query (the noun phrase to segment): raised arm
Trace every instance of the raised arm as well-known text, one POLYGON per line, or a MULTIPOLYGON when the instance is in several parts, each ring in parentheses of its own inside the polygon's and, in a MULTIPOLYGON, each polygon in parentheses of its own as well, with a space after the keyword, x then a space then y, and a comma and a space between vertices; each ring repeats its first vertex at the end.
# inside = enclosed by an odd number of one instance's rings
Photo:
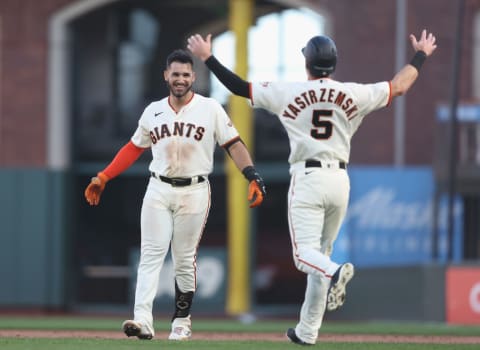
POLYGON ((211 34, 208 34, 205 40, 200 34, 196 34, 189 37, 187 41, 187 48, 191 51, 193 55, 205 62, 206 66, 211 70, 224 86, 234 94, 240 96, 247 98, 250 98, 250 84, 246 81, 224 66, 212 55, 211 48, 211 34))
POLYGON ((415 51, 415 54, 409 64, 403 67, 393 78, 391 82, 392 91, 392 97, 400 96, 406 93, 417 79, 420 69, 426 58, 433 53, 437 46, 435 43, 435 36, 430 32, 427 36, 427 31, 423 30, 419 39, 418 42, 416 38, 412 33, 410 36, 410 40, 415 51))

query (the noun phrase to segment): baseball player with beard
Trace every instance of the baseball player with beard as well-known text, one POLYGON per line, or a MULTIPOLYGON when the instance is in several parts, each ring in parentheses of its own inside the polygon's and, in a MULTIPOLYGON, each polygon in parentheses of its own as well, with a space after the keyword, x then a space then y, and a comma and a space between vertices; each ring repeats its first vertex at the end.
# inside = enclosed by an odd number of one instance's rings
POLYGON ((330 311, 338 309, 345 301, 346 287, 354 274, 354 266, 350 263, 338 264, 330 259, 333 246, 347 210, 350 186, 347 168, 350 152, 350 140, 367 114, 390 104, 392 98, 406 93, 418 77, 419 70, 425 60, 436 48, 434 36, 423 30, 418 41, 414 35, 409 35, 415 53, 410 63, 401 69, 391 80, 370 84, 346 83, 333 80, 331 76, 336 68, 337 54, 335 43, 328 36, 316 36, 310 39, 302 51, 305 58, 305 65, 308 82, 275 82, 251 83, 243 80, 221 64, 211 53, 211 34, 204 39, 199 33, 189 37, 187 47, 196 56, 205 62, 207 66, 232 93, 249 99, 254 107, 267 109, 277 115, 288 134, 290 145, 289 161, 291 178, 288 196, 288 220, 294 260, 296 267, 308 275, 305 297, 300 313, 300 319, 295 328, 288 328, 286 335, 291 341, 300 345, 312 345, 316 342, 326 308, 330 311))
MULTIPOLYGON (((137 277, 133 320, 126 320, 121 327, 127 336, 135 336, 141 339, 151 339, 154 335, 152 308, 159 281, 159 275, 166 255, 170 246, 175 274, 175 309, 172 319, 170 340, 185 340, 191 338, 191 318, 190 311, 196 286, 196 256, 201 237, 209 214, 211 194, 208 176, 212 171, 214 150, 217 143, 226 151, 249 182, 248 197, 251 209, 261 204, 266 194, 263 180, 255 169, 248 151, 231 121, 220 104, 214 100, 194 93, 192 86, 195 80, 192 57, 186 50, 177 50, 168 55, 164 77, 170 91, 169 96, 147 106, 139 120, 138 126, 131 139, 116 155, 111 163, 93 178, 84 193, 89 205, 98 205, 106 184, 133 164, 146 148, 151 148, 153 158, 148 168, 151 175, 144 198, 141 213, 141 253, 137 277)), ((168 284, 174 281, 160 281, 168 284)))

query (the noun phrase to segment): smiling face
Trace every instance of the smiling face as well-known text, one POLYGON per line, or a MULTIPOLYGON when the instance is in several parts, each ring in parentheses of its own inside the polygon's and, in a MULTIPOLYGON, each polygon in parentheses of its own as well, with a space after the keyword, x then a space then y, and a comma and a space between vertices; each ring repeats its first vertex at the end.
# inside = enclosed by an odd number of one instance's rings
POLYGON ((189 92, 191 91, 193 83, 195 80, 195 74, 193 71, 192 65, 189 63, 183 63, 175 61, 169 65, 168 69, 164 71, 164 78, 167 84, 170 91, 170 95, 179 99, 189 96, 189 92))

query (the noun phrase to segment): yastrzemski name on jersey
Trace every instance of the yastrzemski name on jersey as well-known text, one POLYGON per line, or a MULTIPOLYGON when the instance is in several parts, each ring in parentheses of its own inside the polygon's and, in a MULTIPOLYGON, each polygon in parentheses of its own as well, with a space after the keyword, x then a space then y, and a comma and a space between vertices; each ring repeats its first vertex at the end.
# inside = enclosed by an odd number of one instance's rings
POLYGON ((201 141, 205 132, 205 128, 191 123, 179 122, 174 122, 173 126, 173 130, 171 130, 168 124, 163 124, 157 127, 154 127, 150 132, 150 136, 153 144, 157 144, 158 140, 162 139, 166 137, 177 136, 184 136, 188 138, 192 137, 194 140, 201 141))
POLYGON ((390 100, 390 82, 385 82, 370 84, 362 84, 349 82, 345 83, 326 78, 301 82, 283 82, 251 83, 251 104, 257 108, 265 108, 277 116, 287 132, 289 138, 290 150, 289 163, 293 164, 308 159, 341 161, 348 163, 350 152, 350 140, 367 114, 388 104, 390 100))
POLYGON ((358 107, 353 103, 353 99, 344 92, 333 88, 321 88, 317 91, 312 89, 304 92, 295 97, 292 102, 287 105, 287 109, 283 110, 282 116, 288 118, 295 119, 302 110, 311 105, 317 103, 331 103, 340 107, 345 113, 348 119, 352 119, 357 115, 358 107))

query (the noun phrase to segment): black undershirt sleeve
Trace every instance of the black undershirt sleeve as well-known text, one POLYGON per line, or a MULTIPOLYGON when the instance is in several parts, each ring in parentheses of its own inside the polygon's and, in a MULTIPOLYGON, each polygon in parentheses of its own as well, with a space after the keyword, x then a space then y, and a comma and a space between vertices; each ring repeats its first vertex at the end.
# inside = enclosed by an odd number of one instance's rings
POLYGON ((230 90, 233 94, 247 98, 250 98, 249 82, 242 79, 237 75, 224 66, 212 55, 205 61, 206 65, 212 72, 228 90, 230 90))

